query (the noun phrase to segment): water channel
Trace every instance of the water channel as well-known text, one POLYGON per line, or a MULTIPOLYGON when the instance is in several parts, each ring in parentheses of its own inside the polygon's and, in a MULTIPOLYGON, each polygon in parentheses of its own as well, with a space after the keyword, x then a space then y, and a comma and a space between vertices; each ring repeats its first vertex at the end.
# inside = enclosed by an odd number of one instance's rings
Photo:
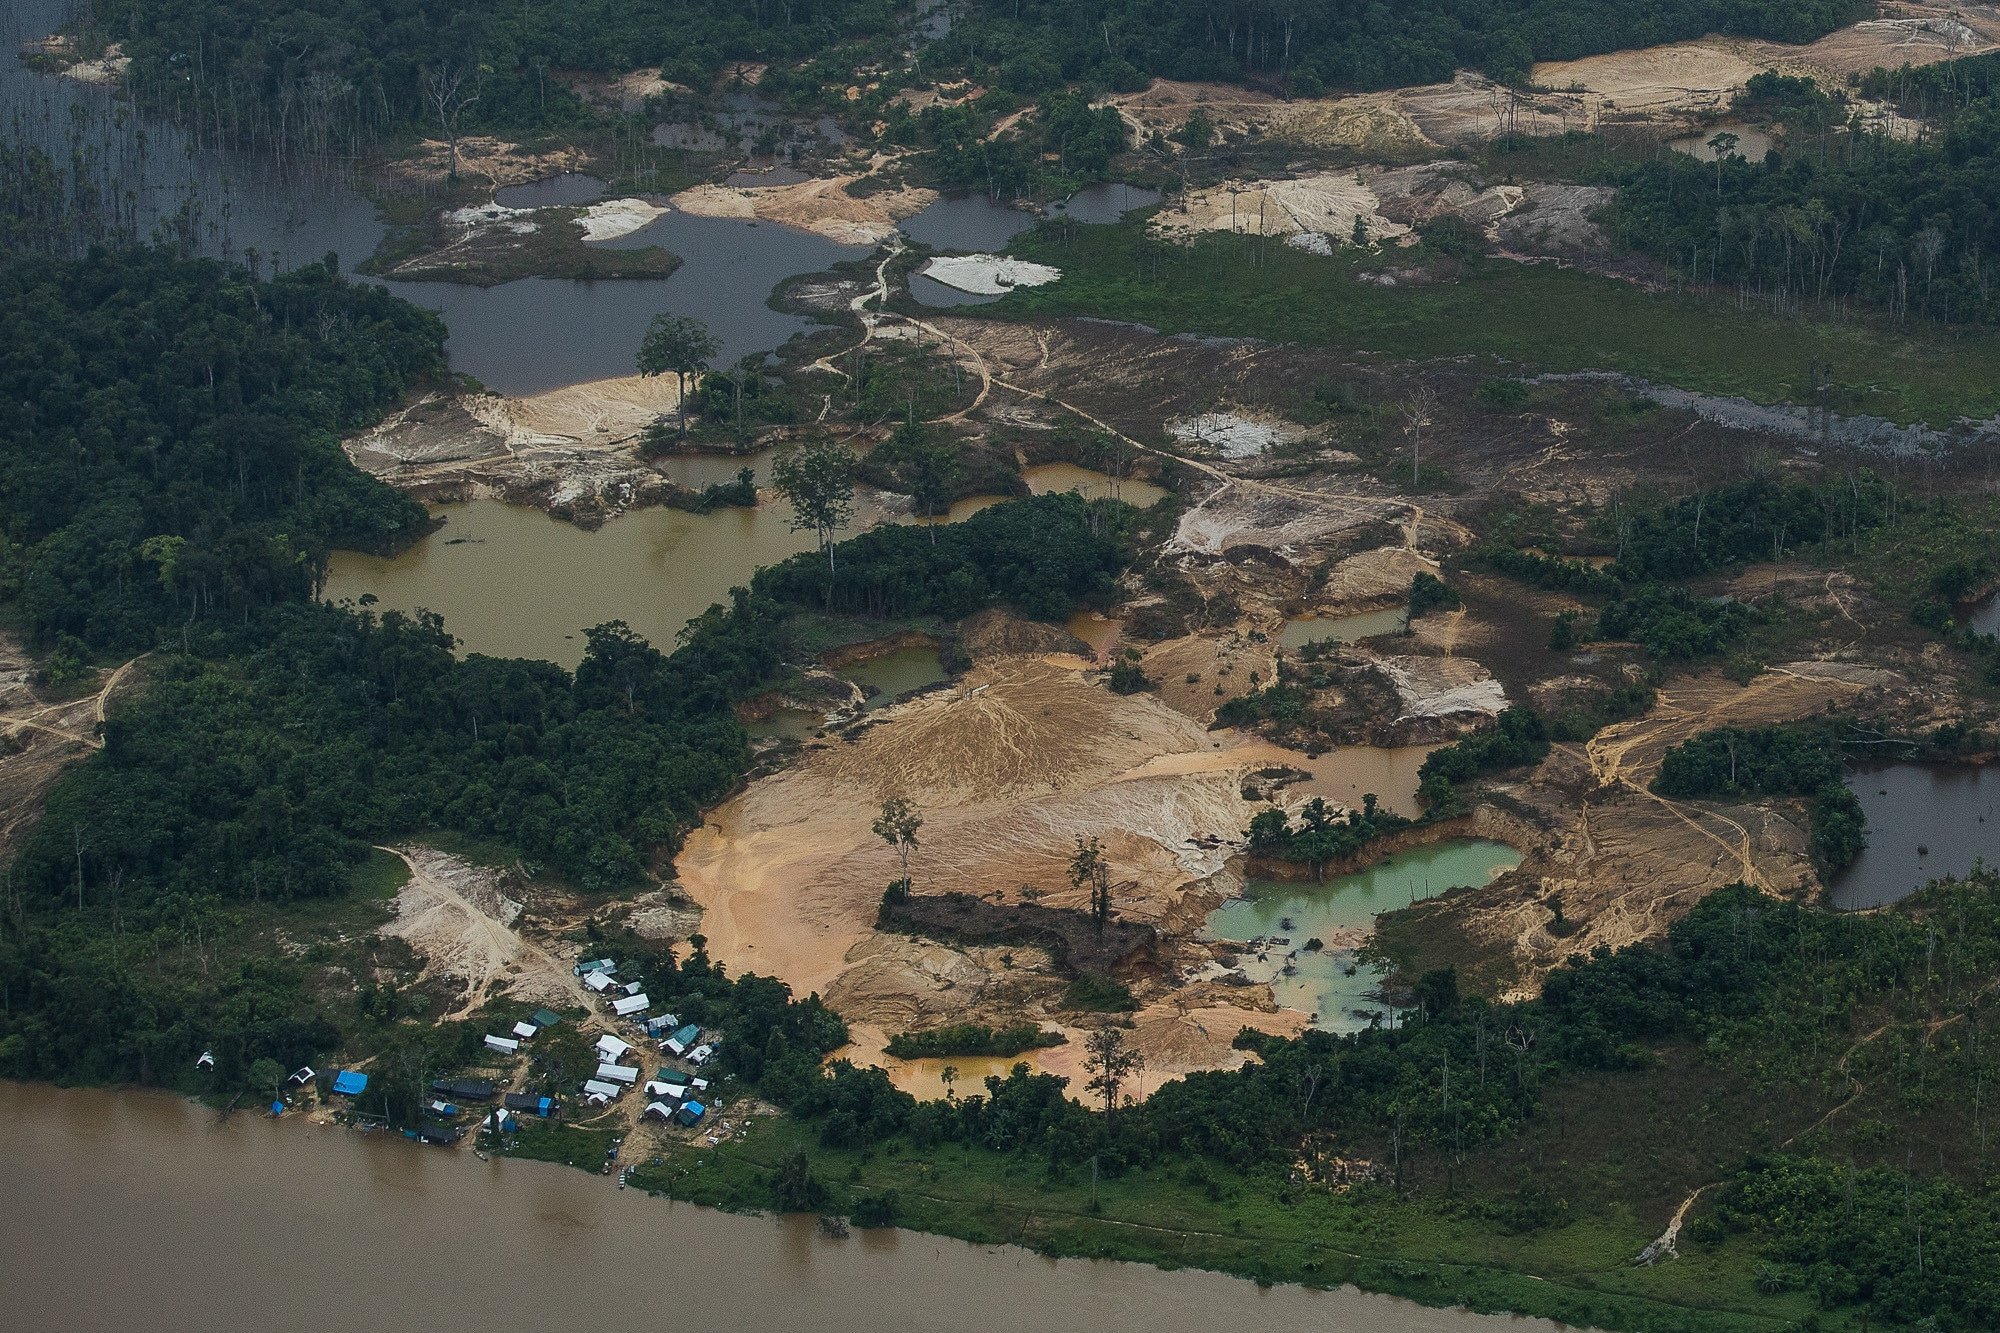
POLYGON ((1209 938, 1262 948, 1246 948, 1245 964, 1265 963, 1253 976, 1273 970, 1272 989, 1280 1005, 1312 1015, 1314 1027, 1333 1032, 1359 1031, 1386 1013, 1375 993, 1383 980, 1381 971, 1360 961, 1354 949, 1336 943, 1372 929, 1376 916, 1460 887, 1481 885, 1519 864, 1520 854, 1503 844, 1481 839, 1455 839, 1403 851, 1361 871, 1329 879, 1326 883, 1252 880, 1241 897, 1224 903, 1208 916, 1209 938), (1307 948, 1312 939, 1320 939, 1327 947, 1307 948))
POLYGON ((251 1333, 300 1316, 357 1328, 426 1328, 442 1333, 571 1327, 652 1314, 678 1328, 769 1328, 841 1333, 940 1326, 945 1311, 977 1310, 980 1327, 997 1331, 1147 1329, 1160 1333, 1205 1333, 1218 1327, 1317 1328, 1333 1333, 1554 1333, 1556 1324, 1429 1309, 1380 1295, 1258 1285, 1214 1274, 1042 1257, 887 1229, 827 1240, 808 1218, 739 1217, 651 1198, 573 1169, 529 1162, 481 1162, 469 1154, 244 1113, 220 1121, 212 1110, 165 1095, 0 1084, 0 1276, 11 1324, 20 1328, 159 1328, 251 1333))
POLYGON ((1402 633, 1407 627, 1407 610, 1401 606, 1341 617, 1298 616, 1286 622, 1278 637, 1279 646, 1295 651, 1313 642, 1355 643, 1367 638, 1402 633))
POLYGON ((1866 815, 1868 846, 1856 861, 1833 877, 1827 892, 1832 906, 1848 910, 1875 907, 1901 900, 1934 878, 1966 875, 1980 859, 2000 868, 2000 765, 1905 763, 1852 771, 1845 780, 1866 815))

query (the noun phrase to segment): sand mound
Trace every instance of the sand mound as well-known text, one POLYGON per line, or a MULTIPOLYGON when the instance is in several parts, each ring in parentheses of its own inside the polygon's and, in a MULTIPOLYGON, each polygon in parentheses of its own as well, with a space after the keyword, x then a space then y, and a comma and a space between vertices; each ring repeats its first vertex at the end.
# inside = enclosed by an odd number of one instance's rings
POLYGON ((412 876, 396 897, 397 919, 382 929, 382 935, 403 939, 426 958, 426 974, 451 977, 466 986, 460 1016, 483 1004, 497 988, 529 1002, 572 1003, 576 992, 568 970, 538 946, 511 930, 523 907, 502 890, 500 873, 420 845, 386 849, 404 861, 412 876))
POLYGON ((1405 712, 1397 721, 1419 718, 1444 718, 1471 715, 1495 716, 1507 706, 1504 688, 1480 664, 1465 658, 1421 657, 1390 657, 1377 663, 1394 684, 1405 712))
POLYGON ((1422 572, 1437 573, 1436 562, 1416 551, 1402 547, 1383 547, 1340 560, 1328 574, 1315 607, 1316 613, 1325 615, 1405 598, 1416 574, 1422 572))
POLYGON ((1301 233, 1318 233, 1344 241, 1353 234, 1356 217, 1363 220, 1370 238, 1377 241, 1406 235, 1411 229, 1381 214, 1377 197, 1355 172, 1318 173, 1289 181, 1231 181, 1213 188, 1190 191, 1179 206, 1156 213, 1151 224, 1160 235, 1183 236, 1220 230, 1252 235, 1286 236, 1301 233))
POLYGON ((1257 456, 1277 445, 1301 438, 1303 432, 1298 426, 1276 419, 1259 419, 1234 411, 1206 413, 1171 423, 1167 427, 1171 436, 1184 444, 1203 446, 1229 459, 1243 459, 1257 456))
POLYGON ((1051 266, 990 254, 939 257, 928 260, 919 271, 924 275, 958 290, 982 295, 1001 295, 1015 287, 1031 287, 1049 284, 1061 278, 1061 271, 1051 266))
POLYGON ((864 177, 854 174, 776 186, 736 187, 705 184, 680 192, 669 200, 676 207, 694 216, 758 219, 810 231, 840 243, 871 246, 888 241, 900 221, 920 211, 936 199, 936 192, 920 188, 884 190, 859 198, 847 193, 846 186, 864 177))
POLYGON ((625 236, 641 229, 669 211, 665 207, 634 198, 620 198, 597 203, 583 209, 575 219, 586 241, 597 242, 625 236))

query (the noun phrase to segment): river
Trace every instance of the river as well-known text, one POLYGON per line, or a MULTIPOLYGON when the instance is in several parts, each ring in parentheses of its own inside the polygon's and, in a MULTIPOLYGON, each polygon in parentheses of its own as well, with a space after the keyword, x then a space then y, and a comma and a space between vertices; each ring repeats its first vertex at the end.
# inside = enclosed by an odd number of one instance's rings
POLYGON ((653 1318, 672 1328, 773 1328, 838 1333, 939 1326, 972 1311, 981 1329, 1211 1333, 1216 1327, 1309 1328, 1344 1333, 1552 1333, 1548 1321, 1484 1317, 1355 1292, 1266 1287, 1214 1274, 1062 1259, 884 1229, 828 1240, 805 1218, 740 1217, 655 1199, 572 1169, 528 1162, 482 1162, 470 1155, 244 1112, 221 1121, 212 1110, 162 1094, 65 1089, 0 1083, 0 1281, 15 1328, 189 1328, 248 1333, 301 1319, 342 1327, 438 1330, 546 1329, 653 1318))

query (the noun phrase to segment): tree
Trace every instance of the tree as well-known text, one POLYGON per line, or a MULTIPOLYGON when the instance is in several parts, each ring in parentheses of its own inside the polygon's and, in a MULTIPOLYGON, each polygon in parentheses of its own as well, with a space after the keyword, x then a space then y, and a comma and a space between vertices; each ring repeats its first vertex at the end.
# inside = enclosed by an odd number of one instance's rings
POLYGON ((720 343, 699 319, 663 313, 655 316, 642 342, 637 361, 640 374, 650 376, 671 372, 677 376, 679 411, 682 435, 686 435, 688 419, 688 395, 690 379, 707 370, 710 359, 720 351, 720 343))
MULTIPOLYGON (((899 476, 913 498, 913 510, 918 516, 936 517, 948 512, 962 474, 962 465, 957 451, 950 441, 938 438, 921 426, 907 425, 897 432, 899 437, 906 436, 899 476)), ((934 546, 937 540, 936 525, 931 526, 931 541, 934 546)))
POLYGON ((774 486, 793 508, 791 527, 794 531, 813 531, 832 572, 835 559, 835 534, 850 523, 854 510, 854 456, 843 444, 821 437, 788 448, 776 456, 772 476, 774 486))
POLYGON ((284 1068, 270 1057, 260 1057, 249 1066, 245 1074, 245 1087, 260 1093, 266 1088, 270 1089, 272 1101, 280 1100, 278 1087, 285 1076, 284 1068))
POLYGON ((1110 864, 1104 855, 1101 842, 1095 838, 1086 839, 1079 834, 1070 863, 1070 879, 1073 887, 1080 888, 1088 887, 1090 892, 1090 911, 1100 934, 1108 921, 1110 913, 1110 864))
POLYGON ((1118 1095, 1126 1078, 1144 1067, 1143 1054, 1137 1050, 1127 1048, 1123 1032, 1115 1027, 1103 1027, 1092 1032, 1086 1039, 1085 1070, 1093 1075, 1086 1084, 1087 1089, 1103 1096, 1107 1115, 1114 1112, 1118 1104, 1118 1095))
POLYGON ((908 894, 911 884, 909 865, 910 857, 918 845, 918 833, 924 822, 910 801, 901 797, 884 800, 879 817, 872 824, 874 834, 892 846, 898 857, 902 871, 901 885, 904 895, 908 894))
POLYGON ((1713 155, 1717 170, 1717 187, 1719 196, 1722 190, 1724 162, 1734 155, 1740 141, 1739 136, 1732 132, 1722 131, 1708 140, 1707 144, 1713 155))
POLYGON ((1437 393, 1427 385, 1419 384, 1407 393, 1401 403, 1405 434, 1410 438, 1412 449, 1412 484, 1415 489, 1420 483, 1420 457, 1422 430, 1432 424, 1438 401, 1437 393))
POLYGON ((459 175, 458 128, 460 117, 466 108, 479 100, 479 92, 466 89, 467 71, 462 67, 447 62, 423 70, 420 77, 425 101, 434 110, 447 144, 449 158, 448 179, 455 181, 459 175))

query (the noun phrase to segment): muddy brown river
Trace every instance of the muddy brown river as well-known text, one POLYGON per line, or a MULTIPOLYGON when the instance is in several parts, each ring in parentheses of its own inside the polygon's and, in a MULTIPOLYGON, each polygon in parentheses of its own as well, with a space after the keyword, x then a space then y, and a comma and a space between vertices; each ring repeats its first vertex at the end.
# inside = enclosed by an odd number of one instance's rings
POLYGON ((11 1328, 264 1330, 300 1318, 343 1328, 465 1330, 622 1326, 638 1316, 670 1327, 864 1333, 943 1326, 949 1312, 975 1312, 980 1329, 1209 1333, 1219 1327, 1362 1333, 1543 1333, 1556 1324, 1437 1310, 1354 1291, 1317 1292, 1111 1262, 1061 1261, 898 1231, 857 1232, 846 1241, 821 1238, 809 1218, 743 1218, 618 1190, 606 1179, 540 1163, 496 1163, 387 1138, 240 1113, 222 1122, 212 1110, 165 1095, 0 1084, 0 1280, 11 1328))

